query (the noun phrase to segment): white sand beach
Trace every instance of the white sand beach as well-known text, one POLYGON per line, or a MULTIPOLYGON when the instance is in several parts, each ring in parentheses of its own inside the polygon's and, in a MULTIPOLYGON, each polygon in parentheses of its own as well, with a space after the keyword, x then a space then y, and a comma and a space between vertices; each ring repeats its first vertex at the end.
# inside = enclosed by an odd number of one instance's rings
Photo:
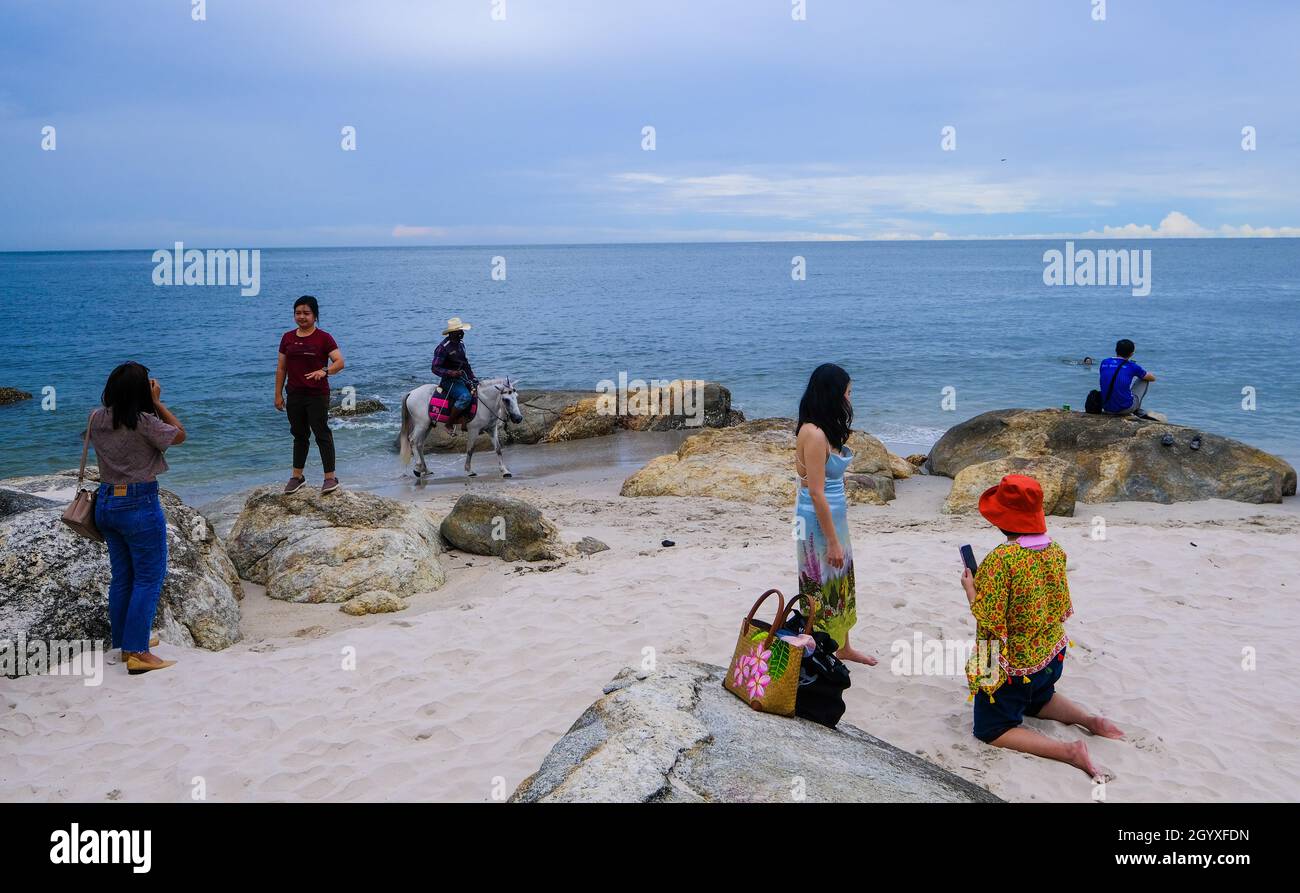
MULTIPOLYGON (((788 511, 713 500, 619 497, 629 461, 504 482, 494 476, 423 487, 394 484, 390 490, 445 512, 466 489, 509 493, 529 500, 558 524, 566 541, 594 535, 611 549, 552 567, 449 552, 445 588, 413 596, 405 612, 354 618, 329 605, 278 603, 249 584, 242 604, 244 640, 222 653, 162 646, 156 652, 181 661, 174 669, 135 678, 113 665, 98 688, 72 676, 0 679, 0 801, 189 801, 200 776, 208 801, 489 801, 508 797, 621 667, 642 663, 644 650, 726 664, 741 620, 756 596, 768 587, 795 588, 788 511), (348 649, 355 649, 355 669, 342 668, 348 649)), ((1111 717, 1128 735, 1122 742, 1091 738, 1083 730, 1030 719, 1027 724, 1062 739, 1086 738, 1097 763, 1113 773, 1106 801, 1294 801, 1299 799, 1300 671, 1288 650, 1300 634, 1300 516, 1294 496, 1280 506, 1231 503, 1080 505, 1074 518, 1049 518, 1050 531, 1068 552, 1075 617, 1066 625, 1074 641, 1058 691, 1111 717), (1090 537, 1094 515, 1106 520, 1105 540, 1090 537), (1243 649, 1253 649, 1257 669, 1242 669, 1243 649)), ((852 642, 881 658, 877 668, 855 667, 844 720, 1015 801, 1089 801, 1094 785, 1069 766, 986 746, 973 738, 963 676, 891 674, 891 642, 922 636, 971 639, 975 628, 959 583, 958 545, 969 541, 981 555, 1001 539, 982 520, 938 514, 949 480, 920 476, 897 482, 898 499, 886 507, 850 507, 860 617, 852 642)), ((516 470, 530 467, 515 449, 516 470)))

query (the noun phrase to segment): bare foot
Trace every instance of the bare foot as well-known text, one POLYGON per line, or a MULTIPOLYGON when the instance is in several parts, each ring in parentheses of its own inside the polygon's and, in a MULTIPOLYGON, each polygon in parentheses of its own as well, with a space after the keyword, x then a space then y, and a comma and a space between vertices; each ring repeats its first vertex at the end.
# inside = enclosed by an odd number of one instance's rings
POLYGON ((1115 724, 1106 718, 1100 715, 1093 715, 1085 725, 1094 735, 1114 739, 1122 739, 1125 735, 1115 724))
POLYGON ((1103 775, 1092 762, 1085 743, 1080 740, 1067 745, 1067 757, 1066 762, 1087 773, 1090 778, 1096 778, 1103 775))
POLYGON ((839 650, 835 653, 837 657, 844 661, 851 661, 861 663, 870 666, 875 666, 878 662, 876 658, 851 647, 847 647, 839 650))

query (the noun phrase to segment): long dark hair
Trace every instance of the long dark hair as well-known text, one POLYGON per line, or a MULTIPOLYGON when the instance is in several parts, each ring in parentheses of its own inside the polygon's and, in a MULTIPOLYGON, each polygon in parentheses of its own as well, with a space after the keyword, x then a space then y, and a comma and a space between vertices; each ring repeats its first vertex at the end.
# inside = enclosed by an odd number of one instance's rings
POLYGON ((136 428, 140 412, 153 412, 154 407, 148 368, 133 360, 118 365, 110 374, 102 393, 101 402, 111 413, 114 429, 124 426, 132 431, 136 428))
POLYGON ((799 413, 796 434, 805 423, 812 423, 823 431, 833 449, 839 452, 849 437, 853 418, 852 408, 844 394, 851 380, 849 374, 841 367, 832 363, 824 363, 813 371, 799 405, 799 413))

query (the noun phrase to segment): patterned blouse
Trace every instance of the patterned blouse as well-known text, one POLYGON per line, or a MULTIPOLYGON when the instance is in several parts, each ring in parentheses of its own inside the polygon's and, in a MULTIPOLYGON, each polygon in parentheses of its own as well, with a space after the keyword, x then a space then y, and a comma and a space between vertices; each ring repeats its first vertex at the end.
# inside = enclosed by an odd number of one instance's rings
POLYGON ((991 697, 994 691, 1010 679, 1023 676, 1023 681, 1058 657, 1070 642, 1062 623, 1073 614, 1066 574, 1066 553, 1055 542, 1040 550, 1025 548, 1014 542, 1005 542, 985 556, 974 578, 976 598, 970 605, 977 622, 976 649, 967 665, 967 676, 971 698, 981 688, 991 697), (997 655, 996 663, 991 659, 994 647, 997 655))

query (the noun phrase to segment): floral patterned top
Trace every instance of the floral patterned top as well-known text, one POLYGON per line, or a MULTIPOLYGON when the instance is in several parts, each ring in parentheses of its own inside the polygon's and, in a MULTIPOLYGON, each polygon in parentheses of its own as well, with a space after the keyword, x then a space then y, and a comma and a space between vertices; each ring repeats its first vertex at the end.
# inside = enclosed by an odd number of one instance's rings
POLYGON ((1070 643, 1062 623, 1073 614, 1066 574, 1066 553, 1055 542, 1040 550, 1025 548, 1015 542, 1007 542, 998 546, 983 559, 974 577, 976 598, 970 605, 977 622, 976 649, 967 665, 968 685, 972 697, 981 688, 990 695, 1011 678, 1025 677, 1046 667, 1070 643), (998 653, 996 663, 990 658, 995 647, 998 653))

